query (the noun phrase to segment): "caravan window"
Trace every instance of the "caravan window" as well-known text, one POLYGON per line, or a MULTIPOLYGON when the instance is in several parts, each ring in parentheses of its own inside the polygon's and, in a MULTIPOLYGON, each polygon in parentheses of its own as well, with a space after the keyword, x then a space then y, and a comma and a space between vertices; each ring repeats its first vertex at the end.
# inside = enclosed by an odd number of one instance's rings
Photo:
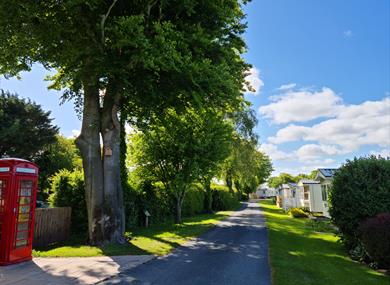
POLYGON ((304 198, 305 200, 309 200, 309 193, 310 189, 309 191, 309 186, 306 186, 305 184, 304 189, 304 198))
POLYGON ((321 185, 322 199, 323 201, 327 201, 327 197, 328 185, 321 185))

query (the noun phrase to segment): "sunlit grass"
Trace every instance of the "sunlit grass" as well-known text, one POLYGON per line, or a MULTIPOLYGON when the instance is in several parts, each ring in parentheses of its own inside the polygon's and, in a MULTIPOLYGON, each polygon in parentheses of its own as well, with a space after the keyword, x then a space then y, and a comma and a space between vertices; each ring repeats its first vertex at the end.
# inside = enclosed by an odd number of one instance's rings
POLYGON ((155 225, 148 228, 140 228, 128 233, 132 238, 129 244, 125 245, 119 245, 109 244, 103 248, 85 245, 82 239, 76 238, 62 244, 50 246, 51 247, 34 249, 33 252, 33 257, 80 257, 101 256, 106 255, 110 256, 119 255, 133 255, 148 254, 163 255, 168 253, 176 247, 184 244, 191 239, 199 235, 218 223, 222 219, 230 215, 233 211, 221 211, 214 214, 204 214, 189 218, 185 218, 183 224, 169 224, 155 225))
POLYGON ((269 231, 270 258, 274 285, 304 285, 309 284, 322 285, 358 285, 362 284, 375 285, 390 284, 390 278, 365 266, 353 261, 348 257, 339 241, 338 237, 334 234, 330 232, 324 232, 318 233, 314 231, 307 219, 302 219, 292 218, 274 205, 269 201, 261 201, 261 207, 265 214, 269 231))

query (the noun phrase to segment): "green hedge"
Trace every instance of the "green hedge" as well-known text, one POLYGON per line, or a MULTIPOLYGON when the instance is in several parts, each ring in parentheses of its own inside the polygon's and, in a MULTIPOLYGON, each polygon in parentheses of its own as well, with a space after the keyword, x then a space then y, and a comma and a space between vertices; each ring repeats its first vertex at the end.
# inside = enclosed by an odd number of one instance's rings
POLYGON ((219 185, 212 185, 212 193, 213 197, 212 206, 213 210, 217 211, 226 210, 231 210, 235 208, 239 205, 240 197, 239 193, 237 192, 231 192, 227 186, 219 185))
POLYGON ((51 193, 49 197, 49 202, 51 206, 58 207, 72 207, 71 222, 71 228, 73 232, 79 232, 86 231, 88 223, 85 196, 83 172, 81 171, 77 171, 71 172, 67 170, 61 170, 51 178, 51 193))
POLYGON ((191 185, 185 196, 185 198, 183 204, 182 212, 183 216, 192 216, 204 212, 205 191, 204 190, 200 184, 193 184, 195 185, 191 185))
MULTIPOLYGON (((149 220, 149 224, 158 224, 173 221, 175 210, 175 200, 172 194, 163 187, 162 183, 157 182, 152 182, 148 180, 135 182, 131 180, 124 186, 124 202, 126 226, 128 229, 145 225, 145 216, 144 211, 147 210, 151 215, 149 220)), ((52 177, 51 181, 52 183, 51 189, 52 193, 49 198, 49 201, 52 206, 61 207, 67 206, 72 207, 72 231, 78 232, 87 230, 87 215, 85 199, 83 172, 79 171, 71 172, 67 170, 62 170, 52 177)), ((195 184, 190 186, 185 197, 182 210, 183 216, 193 216, 205 212, 205 192, 201 184, 195 184)), ((240 200, 240 196, 238 192, 230 192, 228 186, 212 185, 212 191, 213 201, 212 206, 214 211, 235 209, 238 205, 240 200)))

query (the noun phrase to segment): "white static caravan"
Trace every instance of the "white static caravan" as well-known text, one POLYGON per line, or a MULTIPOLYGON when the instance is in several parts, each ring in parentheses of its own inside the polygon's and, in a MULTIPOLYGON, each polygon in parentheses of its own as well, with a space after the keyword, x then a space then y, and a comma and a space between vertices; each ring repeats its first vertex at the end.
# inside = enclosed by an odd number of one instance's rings
POLYGON ((277 195, 277 191, 273 188, 263 187, 259 187, 256 192, 257 197, 260 198, 267 198, 276 197, 277 195))
POLYGON ((329 217, 330 217, 329 213, 328 196, 329 190, 331 186, 333 178, 334 175, 337 170, 338 169, 331 169, 320 168, 317 172, 315 179, 315 180, 319 182, 321 186, 321 191, 323 203, 323 212, 324 216, 329 217))
POLYGON ((286 211, 291 208, 296 207, 295 204, 295 198, 293 195, 293 191, 292 187, 288 184, 281 184, 277 189, 278 193, 277 198, 277 205, 285 211, 286 211))
POLYGON ((292 202, 291 200, 292 207, 296 207, 299 208, 304 207, 303 195, 303 191, 301 187, 296 183, 288 183, 291 192, 292 198, 292 202))
POLYGON ((315 212, 324 213, 324 209, 323 200, 321 189, 321 185, 319 181, 303 179, 298 182, 298 185, 301 189, 303 197, 302 201, 303 207, 308 208, 311 212, 315 212))

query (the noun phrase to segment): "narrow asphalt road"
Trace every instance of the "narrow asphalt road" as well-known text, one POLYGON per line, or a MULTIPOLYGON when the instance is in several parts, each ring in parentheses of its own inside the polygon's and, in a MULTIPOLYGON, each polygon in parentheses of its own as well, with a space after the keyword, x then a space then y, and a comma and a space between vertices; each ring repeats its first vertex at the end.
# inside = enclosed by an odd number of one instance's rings
POLYGON ((271 285, 270 269, 268 259, 268 244, 264 218, 261 213, 258 203, 245 203, 244 207, 192 242, 176 249, 169 255, 152 260, 129 271, 125 271, 116 277, 106 281, 101 284, 149 284, 172 285, 176 284, 185 285, 210 285, 214 284, 223 285, 235 284, 240 285, 271 285))

